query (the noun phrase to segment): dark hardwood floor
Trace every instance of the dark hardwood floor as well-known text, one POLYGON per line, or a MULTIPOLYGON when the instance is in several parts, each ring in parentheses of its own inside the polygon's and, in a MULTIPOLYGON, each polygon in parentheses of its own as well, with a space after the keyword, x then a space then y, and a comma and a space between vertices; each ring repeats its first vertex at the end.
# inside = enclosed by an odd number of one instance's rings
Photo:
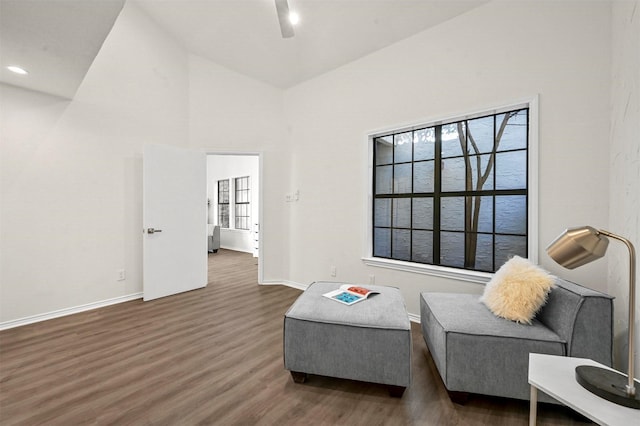
MULTIPOLYGON (((301 291, 282 286, 258 286, 256 260, 247 254, 222 250, 209 256, 210 283, 206 288, 149 302, 134 301, 0 332, 0 425, 191 425, 195 424, 240 425, 495 425, 526 425, 528 421, 528 402, 473 396, 465 406, 453 404, 449 399, 422 338, 417 324, 413 324, 413 383, 401 399, 389 397, 386 386, 310 375, 306 384, 295 384, 283 366, 282 351, 283 315, 301 291)), ((542 404, 539 408, 539 425, 578 424, 567 408, 542 404)))

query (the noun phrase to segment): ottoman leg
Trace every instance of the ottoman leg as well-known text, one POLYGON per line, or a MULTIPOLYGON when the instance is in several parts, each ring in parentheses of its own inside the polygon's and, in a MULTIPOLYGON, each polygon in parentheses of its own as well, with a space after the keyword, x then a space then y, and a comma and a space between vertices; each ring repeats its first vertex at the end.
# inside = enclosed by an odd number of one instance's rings
POLYGON ((388 385, 388 390, 391 397, 401 398, 406 388, 402 386, 388 385))
POLYGON ((469 398, 469 393, 465 392, 453 391, 447 391, 452 402, 459 405, 464 405, 468 402, 469 398))
POLYGON ((307 378, 307 374, 302 372, 300 372, 290 371, 292 378, 295 383, 303 383, 305 382, 307 378))

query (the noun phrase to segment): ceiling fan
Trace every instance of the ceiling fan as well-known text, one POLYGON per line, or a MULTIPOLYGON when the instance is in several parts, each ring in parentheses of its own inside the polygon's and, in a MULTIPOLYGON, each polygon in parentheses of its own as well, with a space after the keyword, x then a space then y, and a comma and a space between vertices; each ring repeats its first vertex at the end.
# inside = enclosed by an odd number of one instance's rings
POLYGON ((290 38, 295 35, 293 27, 293 16, 289 9, 288 0, 275 0, 276 7, 279 21, 281 32, 283 38, 290 38))

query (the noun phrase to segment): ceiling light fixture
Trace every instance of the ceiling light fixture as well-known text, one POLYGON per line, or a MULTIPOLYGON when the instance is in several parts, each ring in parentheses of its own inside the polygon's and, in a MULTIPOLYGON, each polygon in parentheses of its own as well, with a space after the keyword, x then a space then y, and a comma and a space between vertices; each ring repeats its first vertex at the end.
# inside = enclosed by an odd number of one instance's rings
POLYGON ((26 70, 18 66, 14 66, 12 65, 5 67, 9 70, 17 74, 23 75, 27 75, 28 73, 26 70))
POLYGON ((289 20, 291 23, 294 26, 298 24, 300 20, 299 14, 297 12, 291 11, 289 15, 289 20))
POLYGON ((293 27, 291 15, 288 4, 288 0, 275 0, 275 2, 281 33, 283 38, 292 38, 295 34, 293 27))

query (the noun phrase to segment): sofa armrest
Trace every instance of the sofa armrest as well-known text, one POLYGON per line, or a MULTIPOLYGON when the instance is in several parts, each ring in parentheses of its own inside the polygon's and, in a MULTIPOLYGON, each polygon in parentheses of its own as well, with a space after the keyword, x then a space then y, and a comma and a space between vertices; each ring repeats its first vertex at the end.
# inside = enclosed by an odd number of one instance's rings
POLYGON ((613 298, 608 295, 583 287, 571 282, 556 278, 556 286, 549 294, 548 301, 538 314, 536 318, 559 335, 567 344, 567 355, 592 359, 608 366, 612 366, 613 356, 613 298))

